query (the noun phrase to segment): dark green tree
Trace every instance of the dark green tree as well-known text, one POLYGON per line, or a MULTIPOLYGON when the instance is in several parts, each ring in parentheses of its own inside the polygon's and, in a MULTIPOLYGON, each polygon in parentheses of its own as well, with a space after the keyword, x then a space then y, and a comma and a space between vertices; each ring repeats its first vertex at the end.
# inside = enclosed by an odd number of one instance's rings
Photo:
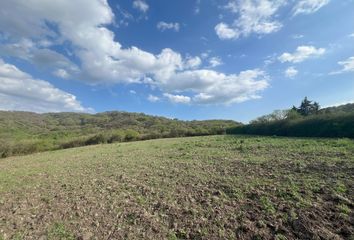
POLYGON ((292 110, 296 110, 297 112, 303 116, 307 116, 315 114, 317 114, 320 108, 320 107, 319 103, 310 101, 306 96, 301 103, 301 104, 299 108, 295 108, 297 107, 293 106, 292 110))

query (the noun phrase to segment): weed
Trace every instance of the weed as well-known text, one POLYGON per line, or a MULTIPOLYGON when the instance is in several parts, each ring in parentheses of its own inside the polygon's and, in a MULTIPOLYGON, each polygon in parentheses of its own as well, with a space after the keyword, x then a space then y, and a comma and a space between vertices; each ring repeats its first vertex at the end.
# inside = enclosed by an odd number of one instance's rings
POLYGON ((281 234, 276 234, 275 239, 276 240, 286 240, 289 239, 285 236, 281 234))
POLYGON ((178 239, 175 233, 170 233, 168 236, 168 240, 178 240, 178 239))
POLYGON ((48 232, 48 239, 53 240, 73 240, 75 239, 73 235, 67 230, 64 224, 60 223, 54 223, 54 224, 50 229, 48 232))
POLYGON ((347 192, 347 188, 346 187, 343 183, 339 182, 338 181, 336 188, 335 189, 337 193, 346 193, 347 192))
POLYGON ((351 212, 351 209, 345 204, 342 204, 338 205, 338 207, 339 211, 340 209, 341 214, 346 215, 348 216, 351 212))
POLYGON ((24 238, 24 234, 20 232, 16 233, 12 238, 14 240, 23 240, 24 238))
POLYGON ((269 214, 270 214, 274 215, 276 212, 276 210, 273 204, 269 199, 268 197, 264 196, 263 195, 260 199, 261 204, 263 209, 264 210, 269 214))

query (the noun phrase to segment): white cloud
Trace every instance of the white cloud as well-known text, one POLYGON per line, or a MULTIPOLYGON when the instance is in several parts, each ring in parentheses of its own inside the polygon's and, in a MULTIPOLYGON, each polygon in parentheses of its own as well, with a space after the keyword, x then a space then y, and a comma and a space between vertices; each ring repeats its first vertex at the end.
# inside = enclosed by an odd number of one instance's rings
POLYGON ((152 102, 156 102, 160 100, 160 98, 156 96, 150 94, 147 99, 148 101, 152 102))
POLYGON ((354 55, 353 57, 349 57, 349 58, 343 61, 339 61, 338 63, 341 67, 342 65, 342 69, 338 71, 331 72, 330 74, 339 74, 349 72, 354 72, 354 55))
POLYGON ((220 39, 235 39, 241 37, 241 36, 246 37, 253 33, 262 35, 263 34, 267 34, 278 31, 283 25, 276 19, 276 14, 280 7, 284 5, 287 2, 283 0, 238 0, 230 0, 225 7, 227 9, 234 14, 238 16, 231 25, 222 22, 216 25, 215 30, 220 39))
POLYGON ((200 57, 201 55, 201 58, 206 59, 209 55, 210 52, 208 51, 206 52, 201 53, 200 57))
POLYGON ((65 69, 58 69, 54 71, 53 74, 58 77, 60 78, 67 79, 71 76, 70 75, 65 69))
MULTIPOLYGON (((207 103, 226 104, 254 99, 259 97, 258 93, 268 86, 268 78, 265 73, 256 69, 244 71, 238 74, 225 74, 212 70, 200 69, 201 61, 199 57, 188 56, 184 58, 178 53, 169 48, 163 49, 158 55, 145 51, 133 46, 129 48, 123 48, 108 26, 114 23, 114 16, 106 0, 69 0, 53 1, 41 0, 31 1, 13 0, 2 3, 2 12, 10 13, 17 18, 9 17, 5 14, 0 14, 0 31, 8 36, 5 40, 1 38, 0 46, 5 46, 11 48, 6 54, 20 58, 37 65, 50 68, 50 72, 60 76, 83 81, 89 84, 99 84, 136 83, 145 84, 171 94, 186 94, 191 95, 191 103, 207 103), (57 48, 52 48, 48 45, 39 43, 45 39, 50 39, 54 44, 63 48, 68 48, 70 55, 62 52, 58 52, 57 48), (76 59, 77 65, 69 60, 76 59)), ((265 8, 274 4, 269 5, 260 4, 265 8)), ((4 55, 5 53, 0 50, 0 54, 4 55)))
POLYGON ((200 12, 200 6, 201 0, 197 0, 196 3, 194 10, 195 15, 196 14, 199 14, 200 12))
POLYGON ((159 29, 161 31, 169 30, 173 30, 177 32, 179 31, 180 27, 179 23, 169 23, 161 21, 157 24, 157 29, 159 29))
POLYGON ((136 94, 136 91, 134 90, 130 90, 129 93, 134 94, 136 94))
POLYGON ((167 93, 164 93, 164 96, 169 99, 169 101, 173 102, 174 103, 184 103, 182 104, 190 103, 191 99, 190 97, 181 95, 175 95, 167 93))
POLYGON ((288 62, 297 63, 302 62, 307 59, 311 57, 316 57, 320 56, 324 54, 326 50, 323 48, 316 48, 313 46, 299 46, 294 53, 287 53, 289 52, 284 53, 280 56, 277 58, 282 62, 288 62))
POLYGON ((295 16, 301 14, 309 14, 313 13, 317 11, 321 8, 326 5, 331 1, 329 0, 301 0, 297 2, 293 9, 293 15, 295 16))
POLYGON ((144 13, 148 11, 149 7, 149 5, 143 0, 134 0, 133 3, 133 7, 144 13))
POLYGON ((186 69, 195 69, 199 67, 202 63, 202 61, 200 57, 196 56, 197 57, 190 57, 186 59, 185 66, 186 69))
POLYGON ((348 36, 354 38, 354 33, 353 33, 348 36))
POLYGON ((297 69, 293 67, 290 67, 286 69, 285 72, 285 76, 289 78, 293 78, 298 74, 298 70, 297 69))
POLYGON ((216 25, 215 28, 216 33, 220 39, 232 39, 240 37, 238 31, 231 28, 225 23, 220 23, 216 25))
POLYGON ((293 34, 291 37, 294 39, 300 39, 304 37, 304 35, 300 34, 293 34))
POLYGON ((161 84, 161 88, 169 92, 173 91, 178 92, 191 92, 195 93, 191 102, 199 104, 227 104, 236 103, 259 98, 258 93, 268 87, 268 76, 262 71, 257 69, 244 71, 239 74, 226 75, 212 70, 200 70, 186 71, 175 74, 170 78, 168 82, 161 84))
POLYGON ((34 79, 28 74, 19 70, 16 66, 6 63, 0 58, 0 109, 5 110, 31 111, 38 112, 56 112, 60 111, 91 112, 94 110, 88 108, 84 108, 76 98, 75 96, 71 94, 56 88, 48 82, 42 80, 34 79))
POLYGON ((214 27, 215 31, 220 39, 236 39, 240 37, 246 37, 252 34, 263 35, 279 31, 283 25, 277 18, 279 14, 279 10, 284 6, 291 3, 293 6, 292 11, 294 16, 301 14, 310 14, 315 12, 330 2, 330 0, 301 0, 297 1, 275 0, 229 0, 227 4, 224 8, 236 16, 232 23, 221 22, 214 27))
POLYGON ((117 16, 118 20, 117 23, 116 21, 117 26, 128 26, 130 22, 135 20, 134 16, 130 13, 124 9, 119 5, 117 3, 116 8, 118 12, 117 16))
POLYGON ((211 67, 216 67, 223 64, 223 63, 220 57, 213 57, 209 59, 210 68, 211 67))
POLYGON ((51 46, 45 39, 34 42, 27 38, 21 38, 18 42, 1 44, 0 47, 0 55, 5 56, 10 56, 20 58, 24 60, 28 61, 40 68, 47 68, 56 69, 60 68, 67 72, 77 72, 79 71, 78 67, 67 58, 63 55, 57 52, 47 48, 42 48, 45 46, 51 46))

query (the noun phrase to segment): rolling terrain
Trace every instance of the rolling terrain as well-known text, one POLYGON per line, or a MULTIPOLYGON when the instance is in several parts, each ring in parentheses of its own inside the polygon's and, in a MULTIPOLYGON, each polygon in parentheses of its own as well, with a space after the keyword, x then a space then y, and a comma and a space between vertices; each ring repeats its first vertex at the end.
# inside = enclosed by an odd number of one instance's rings
POLYGON ((183 121, 176 119, 172 119, 139 113, 117 112, 119 111, 93 114, 77 113, 50 113, 40 114, 31 112, 5 111, 0 111, 0 158, 15 155, 22 155, 37 152, 105 143, 122 142, 161 138, 210 135, 219 134, 225 134, 226 129, 240 125, 240 123, 228 120, 183 121))
POLYGON ((0 239, 187 239, 354 239, 354 141, 347 139, 326 139, 236 136, 212 136, 166 139, 99 145, 39 153, 23 156, 0 159, 0 239))

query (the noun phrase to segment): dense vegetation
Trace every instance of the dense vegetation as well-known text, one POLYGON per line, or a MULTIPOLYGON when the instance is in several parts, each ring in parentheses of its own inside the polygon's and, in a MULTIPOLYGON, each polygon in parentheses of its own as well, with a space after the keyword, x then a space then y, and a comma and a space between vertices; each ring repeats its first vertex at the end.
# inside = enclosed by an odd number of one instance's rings
POLYGON ((170 240, 185 239, 262 239, 266 240, 301 239, 354 239, 354 141, 347 139, 335 139, 235 136, 204 136, 202 137, 180 138, 99 145, 0 159, 0 239, 166 239, 170 240))
POLYGON ((197 121, 182 121, 175 119, 171 119, 146 115, 138 113, 116 112, 108 112, 96 114, 68 113, 55 113, 39 114, 28 112, 14 112, 0 111, 0 157, 31 153, 41 151, 74 147, 104 143, 109 143, 172 137, 224 134, 227 128, 233 127, 239 124, 233 121, 219 120, 197 121))
POLYGON ((248 124, 229 129, 227 133, 234 134, 243 134, 266 135, 291 136, 306 137, 343 137, 354 138, 354 104, 350 104, 334 107, 319 109, 319 104, 315 102, 311 103, 306 97, 299 107, 293 107, 292 109, 283 111, 275 111, 271 114, 260 117, 248 124))

